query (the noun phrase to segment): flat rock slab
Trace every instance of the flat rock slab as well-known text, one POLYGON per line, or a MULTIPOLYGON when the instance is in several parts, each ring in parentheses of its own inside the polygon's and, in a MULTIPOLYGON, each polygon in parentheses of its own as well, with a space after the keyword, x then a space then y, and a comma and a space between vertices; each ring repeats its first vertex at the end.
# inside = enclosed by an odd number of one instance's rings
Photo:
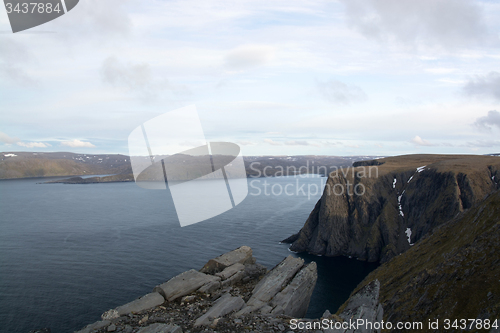
POLYGON ((236 263, 226 268, 221 272, 214 274, 217 276, 221 277, 222 280, 226 280, 240 271, 244 271, 246 266, 240 263, 236 263))
POLYGON ((237 263, 244 264, 254 264, 255 260, 252 255, 252 249, 247 246, 243 246, 230 252, 224 254, 214 259, 209 260, 200 271, 201 272, 210 274, 214 274, 222 271, 226 268, 237 263))
POLYGON ((181 333, 183 332, 180 326, 169 324, 156 323, 142 328, 137 331, 137 333, 181 333))
POLYGON ((301 318, 306 315, 309 304, 317 279, 317 266, 315 262, 312 262, 300 270, 288 285, 272 299, 271 306, 273 307, 272 314, 281 314, 297 318, 301 318))
POLYGON ((210 283, 220 281, 220 277, 205 274, 192 269, 192 270, 187 271, 154 288, 154 292, 160 293, 163 297, 169 301, 172 301, 180 297, 190 294, 198 289, 204 285, 210 283))
POLYGON ((131 313, 136 313, 153 308, 162 304, 166 301, 163 296, 157 292, 154 292, 143 296, 131 302, 111 310, 106 311, 101 317, 104 319, 112 319, 117 318, 123 315, 131 313))
POLYGON ((266 274, 260 282, 256 286, 252 292, 252 296, 247 303, 250 306, 256 303, 267 303, 279 292, 287 285, 294 276, 302 267, 304 263, 303 259, 288 256, 279 264, 266 274))
POLYGON ((213 319, 218 318, 232 312, 240 310, 245 304, 244 300, 240 297, 234 297, 229 294, 225 294, 221 296, 207 312, 196 320, 194 325, 195 327, 203 325, 209 326, 212 323, 213 319))

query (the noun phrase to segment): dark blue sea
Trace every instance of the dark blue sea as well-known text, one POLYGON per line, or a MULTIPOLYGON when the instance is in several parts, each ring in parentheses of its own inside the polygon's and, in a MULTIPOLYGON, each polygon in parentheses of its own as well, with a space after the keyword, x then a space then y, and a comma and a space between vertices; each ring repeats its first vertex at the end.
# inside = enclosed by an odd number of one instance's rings
MULTIPOLYGON (((74 185, 60 184, 38 184, 49 179, 0 180, 0 333, 27 333, 32 329, 49 327, 53 333, 72 332, 100 319, 103 312, 150 292, 155 286, 188 269, 199 269, 210 259, 242 245, 251 246, 259 263, 271 268, 292 253, 288 251, 288 245, 278 243, 283 239, 300 230, 320 196, 325 177, 282 177, 249 180, 249 196, 235 208, 209 220, 181 228, 168 191, 140 189, 135 183, 117 183, 74 185), (288 194, 278 192, 289 183, 288 194)), ((327 308, 333 313, 347 299, 352 289, 377 265, 346 258, 329 258, 299 254, 307 261, 317 261, 319 278, 311 302, 307 317, 319 317, 327 308)))

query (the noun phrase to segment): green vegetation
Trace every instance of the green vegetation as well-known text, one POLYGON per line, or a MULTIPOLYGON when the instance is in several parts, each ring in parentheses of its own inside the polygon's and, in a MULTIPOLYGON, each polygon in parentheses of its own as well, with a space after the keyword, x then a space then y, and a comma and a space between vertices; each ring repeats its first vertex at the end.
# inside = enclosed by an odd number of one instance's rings
MULTIPOLYGON (((500 319, 500 255, 500 192, 496 191, 485 200, 448 222, 438 227, 407 251, 382 265, 366 277, 353 293, 360 289, 375 279, 381 282, 380 300, 384 307, 385 319, 392 322, 401 321, 421 321, 425 323, 430 320, 481 318, 493 320, 500 319)), ((345 305, 339 309, 340 313, 345 305)))

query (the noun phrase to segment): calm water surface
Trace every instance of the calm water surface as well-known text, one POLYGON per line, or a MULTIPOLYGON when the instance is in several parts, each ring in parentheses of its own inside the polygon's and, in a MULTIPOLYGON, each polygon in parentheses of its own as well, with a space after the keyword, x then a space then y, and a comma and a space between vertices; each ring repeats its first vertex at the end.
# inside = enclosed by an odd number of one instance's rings
MULTIPOLYGON (((26 333, 35 328, 50 327, 53 333, 71 332, 99 319, 103 312, 150 292, 153 287, 186 270, 201 268, 209 259, 243 245, 251 246, 258 261, 270 269, 290 253, 287 246, 279 241, 300 230, 319 197, 324 178, 281 177, 283 178, 249 179, 249 195, 240 205, 229 211, 204 222, 181 228, 174 210, 172 200, 167 191, 141 189, 133 183, 118 183, 75 185, 59 184, 36 184, 46 179, 2 180, 0 186, 0 333, 26 333), (287 183, 289 195, 276 195, 287 183)), ((345 258, 316 257, 300 254, 307 261, 315 260, 318 264, 319 279, 311 301, 308 317, 318 317, 328 308, 332 313, 346 300, 350 292, 376 265, 345 258)))

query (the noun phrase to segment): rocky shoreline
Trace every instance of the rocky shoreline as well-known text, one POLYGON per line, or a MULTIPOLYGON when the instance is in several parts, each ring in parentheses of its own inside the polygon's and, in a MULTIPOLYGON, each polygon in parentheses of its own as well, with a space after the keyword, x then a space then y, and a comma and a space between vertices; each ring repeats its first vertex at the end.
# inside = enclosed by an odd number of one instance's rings
MULTIPOLYGON (((333 315, 327 310, 321 319, 299 319, 305 316, 317 278, 316 262, 305 264, 303 259, 289 256, 269 271, 263 266, 257 263, 252 254, 252 249, 245 245, 218 257, 210 260, 198 271, 192 269, 181 274, 154 288, 152 292, 131 302, 107 311, 101 316, 101 320, 87 326, 76 333, 94 333, 115 332, 138 333, 255 332, 310 332, 310 328, 298 329, 291 324, 300 321, 303 325, 317 323, 324 318, 332 323, 357 318, 363 318, 374 321, 382 318, 383 311, 378 299, 380 285, 376 280, 350 297, 341 315, 333 315)), ((319 332, 356 332, 348 329, 327 329, 319 332)))

